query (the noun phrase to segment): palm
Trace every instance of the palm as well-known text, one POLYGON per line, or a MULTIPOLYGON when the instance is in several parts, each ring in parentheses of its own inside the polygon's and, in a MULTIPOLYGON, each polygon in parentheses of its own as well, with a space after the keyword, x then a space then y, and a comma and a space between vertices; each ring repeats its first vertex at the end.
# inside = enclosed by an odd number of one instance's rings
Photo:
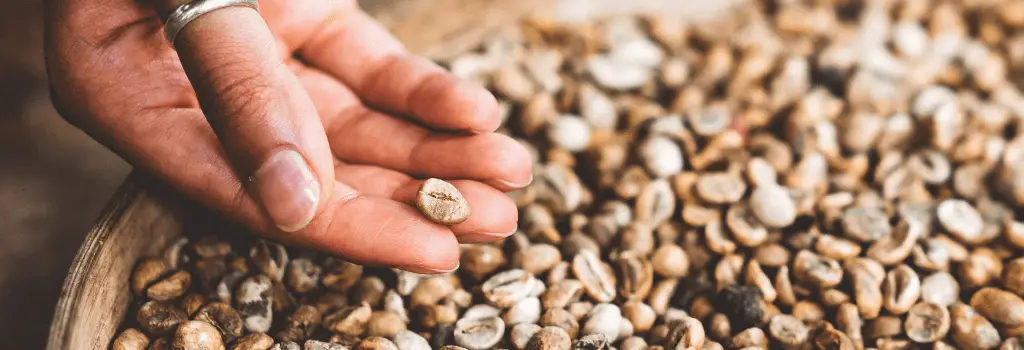
MULTIPOLYGON (((463 242, 495 239, 516 229, 515 206, 503 193, 529 177, 529 156, 513 139, 487 132, 498 125, 494 97, 468 87, 425 60, 402 53, 401 46, 358 10, 353 0, 262 0, 260 12, 274 40, 220 61, 229 66, 216 72, 257 65, 251 55, 277 55, 277 63, 249 68, 274 80, 289 81, 304 90, 320 118, 321 125, 269 125, 273 128, 323 128, 335 164, 336 191, 344 199, 326 208, 323 217, 313 222, 305 235, 277 237, 312 245, 367 263, 403 263, 387 253, 408 245, 410 249, 433 249, 457 256, 455 238, 463 242), (413 176, 468 179, 454 181, 475 210, 469 220, 447 231, 430 228, 402 202, 412 196, 418 183, 413 176), (348 190, 356 190, 360 200, 350 200, 348 190), (413 118, 398 117, 376 111, 381 110, 413 118), (408 235, 412 230, 422 233, 419 237, 408 235)), ((54 50, 74 59, 52 63, 56 104, 83 107, 75 110, 62 110, 62 114, 136 165, 159 174, 180 189, 212 207, 220 209, 262 231, 272 231, 243 191, 242 179, 231 166, 217 137, 224 130, 245 129, 248 125, 211 125, 200 106, 209 111, 231 113, 204 99, 235 87, 239 79, 223 79, 204 67, 183 67, 175 50, 164 40, 161 21, 152 9, 129 0, 54 0, 68 5, 57 14, 64 24, 51 30, 49 42, 65 43, 54 50), (209 84, 190 84, 189 70, 192 80, 204 80, 209 84), (75 11, 75 7, 89 5, 91 11, 75 11)), ((238 105, 279 105, 286 110, 307 97, 270 89, 238 105)), ((242 42, 247 34, 209 29, 211 41, 242 42)), ((227 153, 246 151, 244 142, 227 147, 227 153)))

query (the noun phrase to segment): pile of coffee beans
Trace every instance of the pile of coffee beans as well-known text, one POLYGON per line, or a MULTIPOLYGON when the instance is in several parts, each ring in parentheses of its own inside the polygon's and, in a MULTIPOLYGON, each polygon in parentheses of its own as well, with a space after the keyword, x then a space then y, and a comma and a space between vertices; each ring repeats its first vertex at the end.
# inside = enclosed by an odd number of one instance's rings
MULTIPOLYGON (((463 244, 459 270, 434 277, 387 268, 366 268, 343 260, 255 239, 239 243, 214 235, 178 241, 162 255, 139 261, 130 284, 136 301, 113 344, 114 349, 563 349, 1024 349, 1024 201, 1024 0, 778 0, 762 1, 710 22, 686 23, 662 17, 617 16, 579 25, 528 19, 515 35, 493 39, 477 50, 443 63, 454 74, 487 87, 499 98, 503 121, 501 131, 521 141, 534 155, 534 182, 510 194, 519 207, 519 232, 497 244, 463 244)), ((458 223, 471 211, 452 185, 433 179, 421 188, 415 205, 435 222, 458 223)))

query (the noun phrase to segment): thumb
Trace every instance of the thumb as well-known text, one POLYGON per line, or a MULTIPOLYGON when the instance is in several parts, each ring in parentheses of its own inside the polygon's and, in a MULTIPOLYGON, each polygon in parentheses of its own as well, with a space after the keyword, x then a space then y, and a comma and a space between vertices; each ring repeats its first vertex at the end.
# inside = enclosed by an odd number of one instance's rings
MULTIPOLYGON (((261 205, 269 219, 281 230, 291 232, 303 229, 319 214, 334 189, 333 159, 322 123, 312 102, 294 74, 285 66, 274 37, 258 12, 251 8, 235 6, 218 9, 201 15, 183 27, 173 43, 207 120, 217 135, 230 161, 252 197, 261 205)), ((157 12, 168 13, 177 6, 165 6, 157 12)), ((179 3, 183 0, 161 0, 179 3)))

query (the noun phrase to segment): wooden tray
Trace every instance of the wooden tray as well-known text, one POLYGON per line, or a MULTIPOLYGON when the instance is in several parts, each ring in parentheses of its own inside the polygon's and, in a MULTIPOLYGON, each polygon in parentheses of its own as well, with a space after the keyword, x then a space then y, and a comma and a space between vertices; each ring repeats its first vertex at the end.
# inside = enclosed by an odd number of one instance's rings
MULTIPOLYGON (((139 258, 159 253, 167 244, 183 234, 183 223, 200 209, 153 179, 135 170, 125 181, 115 194, 78 251, 64 283, 51 325, 47 350, 107 349, 132 301, 128 286, 130 273, 139 258)), ((609 11, 657 11, 664 14, 666 6, 680 15, 696 20, 712 15, 743 1, 722 0, 710 5, 701 5, 697 2, 673 0, 556 0, 391 0, 392 4, 375 13, 376 17, 414 52, 435 59, 443 59, 471 48, 491 35, 509 28, 525 15, 541 15, 560 20, 577 20, 605 14, 609 11)))

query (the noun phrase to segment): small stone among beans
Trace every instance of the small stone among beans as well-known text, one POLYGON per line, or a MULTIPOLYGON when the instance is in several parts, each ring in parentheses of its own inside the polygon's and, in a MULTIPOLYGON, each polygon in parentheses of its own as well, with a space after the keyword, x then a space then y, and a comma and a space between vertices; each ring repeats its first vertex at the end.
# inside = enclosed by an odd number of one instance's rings
POLYGON ((422 214, 432 221, 446 225, 454 225, 465 221, 470 216, 470 210, 469 205, 460 192, 451 184, 442 180, 431 178, 424 181, 417 191, 416 202, 416 206, 422 214))

